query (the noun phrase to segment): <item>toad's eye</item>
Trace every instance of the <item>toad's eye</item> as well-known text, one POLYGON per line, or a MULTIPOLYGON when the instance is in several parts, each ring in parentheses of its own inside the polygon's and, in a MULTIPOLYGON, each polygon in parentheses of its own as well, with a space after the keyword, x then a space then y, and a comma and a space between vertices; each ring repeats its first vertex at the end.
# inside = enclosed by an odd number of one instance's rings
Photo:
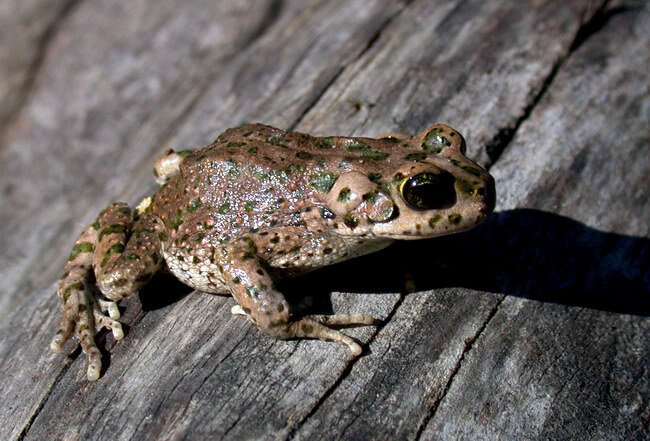
POLYGON ((400 194, 409 207, 419 210, 427 210, 444 208, 451 206, 455 203, 456 197, 454 186, 455 179, 451 174, 445 171, 441 171, 438 173, 426 172, 418 174, 403 181, 400 187, 400 194))

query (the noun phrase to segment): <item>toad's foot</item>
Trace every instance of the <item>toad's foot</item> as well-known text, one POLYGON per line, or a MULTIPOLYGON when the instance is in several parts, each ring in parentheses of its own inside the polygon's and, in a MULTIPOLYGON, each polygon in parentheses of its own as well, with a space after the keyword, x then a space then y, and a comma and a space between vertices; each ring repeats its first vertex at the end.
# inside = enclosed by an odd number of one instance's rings
MULTIPOLYGON (((98 380, 101 370, 101 355, 95 343, 95 334, 104 327, 110 329, 116 340, 122 339, 124 335, 119 319, 120 314, 116 301, 133 294, 150 278, 160 265, 159 244, 154 218, 143 212, 134 224, 132 211, 127 204, 117 202, 110 205, 100 213, 96 221, 85 229, 77 239, 67 262, 59 285, 58 294, 63 304, 63 319, 59 330, 49 346, 58 353, 74 333, 79 338, 83 352, 87 355, 89 364, 87 374, 89 380, 98 380)), ((146 210, 146 202, 139 208, 146 210)))
POLYGON ((98 379, 101 371, 101 354, 95 343, 95 334, 103 328, 110 329, 116 341, 122 339, 124 335, 121 324, 118 320, 120 316, 116 303, 97 298, 92 288, 81 282, 77 282, 65 288, 64 295, 65 300, 63 317, 60 327, 52 341, 49 347, 55 352, 60 352, 66 342, 74 333, 79 339, 83 351, 86 355, 88 360, 87 378, 92 381, 98 379), (104 315, 104 311, 108 311, 108 315, 104 315))
MULTIPOLYGON (((362 348, 354 339, 332 328, 339 327, 351 327, 375 325, 381 322, 368 314, 337 314, 335 315, 309 315, 290 323, 276 334, 278 336, 282 338, 311 338, 341 343, 347 346, 355 357, 362 353, 362 348)), ((239 305, 236 305, 231 308, 231 314, 245 316, 253 321, 249 314, 239 305)))

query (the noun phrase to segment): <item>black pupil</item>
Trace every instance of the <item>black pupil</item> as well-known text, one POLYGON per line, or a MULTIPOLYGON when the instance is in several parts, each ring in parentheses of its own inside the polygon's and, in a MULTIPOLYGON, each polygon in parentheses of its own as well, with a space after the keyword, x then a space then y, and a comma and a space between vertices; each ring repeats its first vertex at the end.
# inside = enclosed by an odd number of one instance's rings
POLYGON ((412 208, 422 210, 438 209, 452 206, 455 202, 456 198, 454 187, 455 178, 449 173, 442 171, 438 173, 424 172, 409 178, 402 188, 402 196, 407 204, 412 208))

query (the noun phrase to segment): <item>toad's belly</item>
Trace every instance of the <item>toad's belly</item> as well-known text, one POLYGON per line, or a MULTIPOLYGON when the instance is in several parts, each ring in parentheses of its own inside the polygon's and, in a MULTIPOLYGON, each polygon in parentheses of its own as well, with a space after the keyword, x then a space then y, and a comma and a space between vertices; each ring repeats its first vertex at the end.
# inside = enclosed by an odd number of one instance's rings
POLYGON ((202 260, 192 257, 182 257, 164 250, 163 255, 169 270, 175 277, 185 284, 197 290, 209 293, 218 294, 229 294, 229 290, 226 285, 216 264, 209 261, 208 259, 202 260))

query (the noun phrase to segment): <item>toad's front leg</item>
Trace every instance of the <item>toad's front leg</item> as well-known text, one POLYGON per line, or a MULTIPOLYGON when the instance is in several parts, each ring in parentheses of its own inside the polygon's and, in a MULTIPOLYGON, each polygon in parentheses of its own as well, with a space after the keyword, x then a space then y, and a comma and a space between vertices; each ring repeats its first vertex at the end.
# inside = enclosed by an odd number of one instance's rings
POLYGON ((98 217, 95 223, 85 229, 76 241, 64 270, 64 274, 59 285, 58 294, 63 302, 63 318, 60 327, 50 345, 53 351, 59 352, 73 333, 79 338, 82 349, 88 359, 87 378, 94 381, 99 377, 101 369, 101 355, 95 343, 95 334, 103 327, 110 329, 117 340, 121 339, 124 334, 119 320, 120 314, 115 302, 134 293, 147 281, 160 265, 160 248, 155 219, 146 215, 134 223, 132 213, 125 203, 115 203, 106 208, 98 217))
MULTIPOLYGON (((217 252, 224 281, 238 304, 233 310, 233 314, 245 315, 259 327, 264 333, 281 339, 300 338, 312 338, 342 343, 348 346, 353 355, 361 355, 362 347, 350 337, 332 328, 336 327, 373 325, 377 322, 373 317, 363 314, 315 315, 294 319, 291 315, 290 308, 283 294, 276 290, 273 282, 257 250, 267 249, 260 240, 256 242, 252 237, 246 236, 228 245, 222 247, 217 252)), ((276 245, 275 252, 285 253, 290 250, 283 250, 281 243, 276 245)), ((264 237, 263 232, 257 238, 264 237)))

